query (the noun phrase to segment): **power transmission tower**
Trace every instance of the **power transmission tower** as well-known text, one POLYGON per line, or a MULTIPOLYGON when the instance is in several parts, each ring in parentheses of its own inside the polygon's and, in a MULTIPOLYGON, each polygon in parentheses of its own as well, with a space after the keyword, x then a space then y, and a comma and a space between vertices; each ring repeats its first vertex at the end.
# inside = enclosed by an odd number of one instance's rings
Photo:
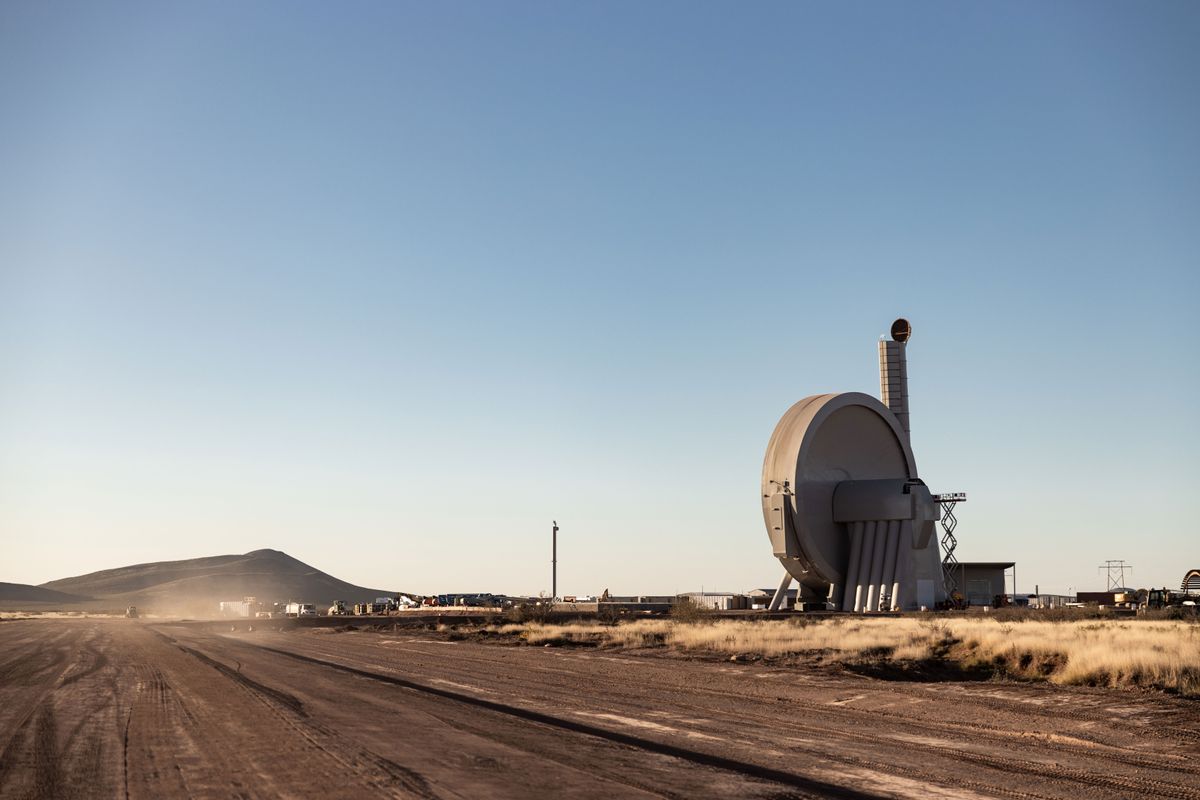
POLYGON ((1098 570, 1105 570, 1107 574, 1107 591, 1111 592, 1120 589, 1128 588, 1125 581, 1125 573, 1127 569, 1132 575, 1133 567, 1126 564, 1125 560, 1106 560, 1105 564, 1098 566, 1098 570))

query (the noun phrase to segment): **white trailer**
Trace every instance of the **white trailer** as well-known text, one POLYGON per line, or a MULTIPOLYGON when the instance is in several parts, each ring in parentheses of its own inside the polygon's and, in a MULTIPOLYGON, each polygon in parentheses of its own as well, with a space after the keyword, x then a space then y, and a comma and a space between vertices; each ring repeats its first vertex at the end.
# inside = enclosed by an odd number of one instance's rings
POLYGON ((289 602, 285 609, 285 616, 294 617, 317 616, 317 612, 314 604, 289 602))
POLYGON ((220 614, 224 617, 248 617, 252 616, 251 604, 245 601, 220 601, 220 614))

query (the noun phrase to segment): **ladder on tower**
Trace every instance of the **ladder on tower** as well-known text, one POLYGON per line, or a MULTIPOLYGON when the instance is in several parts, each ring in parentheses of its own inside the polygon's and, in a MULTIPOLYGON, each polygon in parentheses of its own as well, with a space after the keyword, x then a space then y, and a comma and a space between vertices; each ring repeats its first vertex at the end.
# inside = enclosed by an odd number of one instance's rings
POLYGON ((952 598, 959 589, 957 575, 957 568, 959 563, 954 553, 957 545, 957 540, 954 534, 957 524, 957 520, 953 512, 956 504, 967 500, 965 491, 933 495, 933 500, 939 504, 941 511, 941 522, 943 533, 941 540, 941 546, 944 554, 942 561, 942 575, 944 587, 948 598, 952 598))

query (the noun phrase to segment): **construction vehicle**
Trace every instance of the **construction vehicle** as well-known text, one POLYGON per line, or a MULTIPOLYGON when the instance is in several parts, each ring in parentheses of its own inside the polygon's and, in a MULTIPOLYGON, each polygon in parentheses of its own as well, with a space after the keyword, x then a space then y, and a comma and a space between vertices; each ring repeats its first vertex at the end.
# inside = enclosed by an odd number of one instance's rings
POLYGON ((1165 587, 1161 589, 1151 589, 1147 591, 1145 599, 1142 604, 1142 608, 1151 609, 1157 609, 1175 607, 1194 607, 1200 599, 1200 595, 1191 595, 1187 593, 1170 590, 1165 587))
POLYGON ((1174 595, 1170 590, 1165 587, 1161 589, 1149 589, 1143 602, 1142 607, 1148 609, 1158 609, 1173 605, 1174 595))
POLYGON ((125 616, 126 618, 135 619, 139 617, 138 611, 136 606, 131 605, 126 609, 125 616))
POLYGON ((347 608, 345 601, 341 600, 335 600, 326 613, 331 616, 337 616, 348 615, 352 612, 347 608))
POLYGON ((1152 588, 1146 591, 1140 603, 1140 610, 1179 607, 1196 607, 1200 598, 1200 569, 1193 569, 1186 572, 1178 591, 1172 590, 1165 587, 1158 589, 1152 588))

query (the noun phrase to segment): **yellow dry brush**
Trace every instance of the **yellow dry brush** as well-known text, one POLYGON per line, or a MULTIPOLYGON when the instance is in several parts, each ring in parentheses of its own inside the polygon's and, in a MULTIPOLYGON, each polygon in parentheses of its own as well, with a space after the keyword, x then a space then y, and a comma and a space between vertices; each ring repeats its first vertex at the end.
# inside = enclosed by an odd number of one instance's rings
POLYGON ((1178 621, 1026 621, 1005 623, 992 619, 840 618, 816 622, 724 621, 689 623, 666 620, 639 620, 616 625, 582 624, 524 624, 500 626, 496 632, 519 635, 530 644, 587 643, 620 648, 663 647, 679 650, 765 657, 808 656, 828 661, 908 664, 938 659, 966 669, 988 667, 1010 677, 1045 680, 1060 684, 1156 688, 1200 697, 1200 625, 1178 621))

